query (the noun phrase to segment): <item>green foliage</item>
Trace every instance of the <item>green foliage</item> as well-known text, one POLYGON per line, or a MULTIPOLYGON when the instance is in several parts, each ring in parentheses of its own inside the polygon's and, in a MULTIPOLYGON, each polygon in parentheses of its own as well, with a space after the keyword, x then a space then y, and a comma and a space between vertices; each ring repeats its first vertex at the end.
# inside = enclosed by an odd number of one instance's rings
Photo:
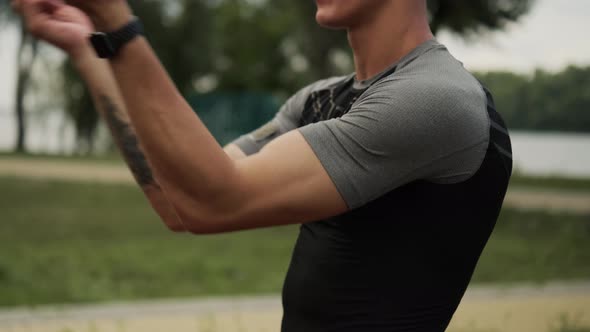
POLYGON ((590 277, 590 266, 586 263, 590 261, 590 216, 538 211, 532 212, 504 209, 501 214, 495 229, 481 258, 473 277, 473 282, 494 283, 499 283, 519 281, 541 282, 551 280, 583 279, 590 277))
POLYGON ((537 188, 543 190, 548 190, 546 189, 580 192, 590 192, 590 179, 579 179, 551 176, 547 177, 527 176, 518 173, 513 175, 510 181, 510 187, 516 187, 537 188))
POLYGON ((213 53, 216 60, 211 73, 215 75, 219 82, 216 90, 233 92, 254 91, 279 92, 283 89, 290 89, 299 83, 296 78, 297 74, 291 70, 288 64, 290 52, 297 52, 296 45, 294 50, 285 52, 283 43, 293 43, 291 35, 297 24, 298 17, 291 11, 287 10, 282 1, 267 2, 263 6, 255 3, 236 0, 227 0, 210 9, 215 18, 214 27, 215 40, 213 53))
POLYGON ((452 0, 427 0, 431 14, 431 27, 435 32, 441 29, 447 29, 453 32, 461 34, 471 34, 485 29, 490 30, 503 29, 508 23, 517 21, 521 17, 529 11, 536 0, 507 0, 501 1, 479 0, 462 1, 452 0))
POLYGON ((95 110, 91 96, 85 85, 81 80, 71 61, 65 61, 63 65, 62 72, 64 78, 63 83, 63 90, 65 104, 64 107, 76 129, 77 141, 77 148, 78 152, 89 152, 93 150, 93 144, 99 118, 98 114, 95 110))
MULTIPOLYGON (((0 178, 0 209, 3 221, 0 228, 0 306, 154 298, 233 294, 276 293, 280 291, 297 232, 296 226, 222 235, 197 237, 170 233, 151 211, 140 191, 133 186, 71 183, 0 178)), ((505 210, 483 255, 474 278, 475 282, 510 282, 530 280, 536 281, 590 278, 590 241, 590 218, 586 216, 573 216, 505 210)))
POLYGON ((193 91, 193 82, 195 78, 209 72, 212 60, 211 45, 213 39, 212 30, 212 17, 207 0, 176 0, 170 1, 152 0, 130 1, 136 15, 141 18, 145 28, 146 34, 164 66, 182 93, 186 94, 193 91))
POLYGON ((491 91, 494 95, 498 111, 503 115, 509 127, 515 129, 525 129, 548 130, 580 132, 590 132, 590 82, 590 67, 582 67, 570 66, 561 72, 551 73, 538 69, 532 76, 501 72, 490 72, 477 75, 491 91))

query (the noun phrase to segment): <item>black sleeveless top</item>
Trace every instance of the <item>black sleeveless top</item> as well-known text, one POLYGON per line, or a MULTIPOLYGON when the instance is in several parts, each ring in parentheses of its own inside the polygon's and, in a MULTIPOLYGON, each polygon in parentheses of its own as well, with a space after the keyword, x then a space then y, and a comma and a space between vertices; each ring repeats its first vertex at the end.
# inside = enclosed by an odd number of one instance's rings
MULTIPOLYGON (((490 141, 485 158, 479 170, 469 180, 455 184, 436 184, 425 181, 416 181, 403 186, 360 208, 329 219, 302 225, 285 282, 283 292, 284 315, 282 325, 282 332, 382 332, 405 331, 440 332, 446 329, 468 285, 477 262, 497 220, 512 171, 511 145, 506 126, 495 108, 491 94, 486 90, 490 122, 490 141)), ((345 114, 362 91, 354 90, 352 80, 346 80, 337 90, 337 108, 327 106, 325 97, 320 93, 312 94, 308 99, 302 118, 302 126, 345 114)))

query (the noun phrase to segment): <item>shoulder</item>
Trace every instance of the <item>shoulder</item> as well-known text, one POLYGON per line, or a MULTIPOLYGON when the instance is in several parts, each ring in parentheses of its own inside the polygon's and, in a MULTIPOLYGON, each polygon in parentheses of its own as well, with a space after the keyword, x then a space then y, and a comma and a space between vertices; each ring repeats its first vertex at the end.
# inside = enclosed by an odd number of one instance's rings
POLYGON ((330 88, 339 84, 346 80, 350 76, 340 76, 320 80, 312 83, 302 88, 289 98, 283 105, 279 111, 279 115, 277 116, 295 121, 300 118, 306 103, 312 93, 330 88))
POLYGON ((397 121, 403 120, 406 125, 410 125, 416 121, 421 125, 428 125, 440 127, 443 131, 467 128, 471 134, 475 131, 486 132, 488 128, 487 99, 484 89, 475 77, 465 69, 461 63, 457 60, 443 47, 437 47, 423 54, 409 63, 405 64, 394 73, 384 78, 368 89, 358 101, 354 111, 365 111, 370 110, 383 114, 377 114, 382 120, 393 119, 397 121))
POLYGON ((468 109, 479 108, 486 105, 486 95, 481 85, 475 77, 463 67, 462 63, 455 59, 443 46, 434 48, 400 67, 396 72, 384 78, 372 87, 366 96, 376 95, 389 96, 397 100, 412 99, 419 105, 424 104, 428 106, 435 104, 441 106, 449 105, 467 107, 468 109))
POLYGON ((429 151, 428 154, 441 156, 477 146, 475 159, 480 159, 481 149, 489 138, 489 117, 487 111, 487 98, 482 86, 462 65, 444 50, 439 54, 433 54, 439 49, 434 49, 402 67, 397 71, 381 80, 367 90, 355 104, 348 115, 348 119, 357 123, 370 123, 372 132, 380 132, 381 144, 398 149, 399 142, 406 144, 404 153, 427 152, 426 146, 436 146, 436 151, 429 151))

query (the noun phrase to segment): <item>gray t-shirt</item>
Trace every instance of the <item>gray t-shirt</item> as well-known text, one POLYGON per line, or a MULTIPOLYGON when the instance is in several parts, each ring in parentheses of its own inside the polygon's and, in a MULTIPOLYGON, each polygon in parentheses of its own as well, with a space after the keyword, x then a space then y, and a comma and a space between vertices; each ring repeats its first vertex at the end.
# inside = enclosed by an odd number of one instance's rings
POLYGON ((349 111, 343 115, 307 125, 301 127, 301 118, 309 98, 315 93, 327 90, 330 97, 337 87, 352 77, 340 77, 319 81, 300 90, 285 103, 272 121, 253 133, 243 136, 234 142, 248 155, 256 153, 271 140, 289 131, 298 129, 310 145, 331 178, 350 209, 358 208, 405 184, 418 180, 423 180, 441 184, 462 182, 473 176, 482 164, 488 146, 490 122, 487 111, 487 99, 482 86, 448 51, 445 47, 433 39, 424 43, 382 73, 367 81, 355 81, 351 89, 364 90, 354 101, 349 111))

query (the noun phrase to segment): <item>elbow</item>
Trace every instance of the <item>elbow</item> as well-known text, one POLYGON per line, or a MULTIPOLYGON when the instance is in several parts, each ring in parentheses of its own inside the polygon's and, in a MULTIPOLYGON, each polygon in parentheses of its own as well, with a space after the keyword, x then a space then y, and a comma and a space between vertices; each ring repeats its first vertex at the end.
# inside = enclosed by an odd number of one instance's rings
POLYGON ((195 235, 202 235, 217 234, 237 230, 232 226, 237 224, 235 216, 231 216, 226 212, 230 209, 209 208, 200 208, 198 204, 194 204, 190 206, 177 207, 178 215, 182 222, 185 231, 195 235))
POLYGON ((161 191, 148 190, 144 189, 146 195, 153 209, 170 232, 178 233, 187 232, 186 228, 182 220, 173 206, 169 202, 167 198, 163 195, 161 191))
POLYGON ((226 186, 217 190, 211 190, 205 195, 196 196, 187 194, 186 192, 177 190, 171 191, 171 202, 178 216, 185 228, 186 232, 198 235, 224 233, 241 229, 240 225, 247 214, 246 207, 248 203, 244 195, 236 195, 238 186, 226 186))
POLYGON ((174 233, 183 233, 187 231, 186 227, 182 224, 174 224, 169 221, 165 220, 163 220, 168 230, 174 233))
POLYGON ((187 231, 187 229, 184 223, 176 212, 169 209, 164 210, 162 209, 156 209, 156 212, 165 225, 168 230, 175 233, 183 233, 187 231))
POLYGON ((218 234, 232 231, 232 229, 222 226, 227 224, 218 217, 204 216, 195 217, 194 215, 189 217, 184 217, 185 231, 194 235, 207 235, 218 234))

